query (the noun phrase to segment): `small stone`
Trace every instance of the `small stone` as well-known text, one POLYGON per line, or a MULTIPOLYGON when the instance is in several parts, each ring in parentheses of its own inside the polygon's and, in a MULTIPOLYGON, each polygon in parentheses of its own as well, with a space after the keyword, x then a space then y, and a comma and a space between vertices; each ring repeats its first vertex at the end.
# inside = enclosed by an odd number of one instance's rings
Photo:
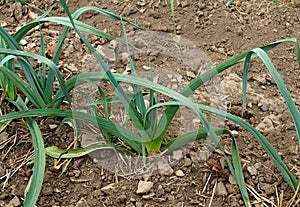
POLYGON ((222 54, 225 54, 225 48, 218 48, 218 52, 222 54))
POLYGON ((33 48, 37 46, 35 42, 28 44, 28 48, 33 48))
POLYGON ((8 25, 7 22, 3 21, 0 21, 0 25, 3 27, 6 27, 8 25))
MULTIPOLYGON (((0 132, 0 143, 2 142, 5 143, 5 142, 8 138, 9 134, 5 131, 4 130, 1 134, 0 132)), ((0 145, 0 149, 2 149, 7 145, 5 144, 1 145, 0 145)))
POLYGON ((171 89, 175 91, 177 91, 178 87, 178 84, 173 84, 175 85, 172 85, 171 89))
POLYGON ((265 104, 261 106, 261 110, 265 112, 268 111, 269 111, 269 106, 265 104))
POLYGON ((226 163, 225 157, 222 156, 219 160, 221 167, 222 170, 226 169, 225 168, 226 165, 227 167, 227 161, 226 163))
POLYGON ((202 2, 199 2, 198 5, 200 10, 203 10, 206 6, 206 4, 202 2))
POLYGON ((142 7, 146 6, 148 4, 144 1, 140 1, 136 3, 138 4, 138 5, 142 7))
POLYGON ((184 161, 184 166, 190 166, 192 163, 191 159, 187 158, 185 158, 184 161))
POLYGON ((158 168, 160 172, 161 175, 165 175, 168 176, 172 174, 173 174, 174 171, 173 170, 169 164, 165 164, 161 162, 158 162, 158 168))
POLYGON ((38 18, 39 17, 38 14, 37 14, 33 12, 29 12, 28 16, 32 19, 34 20, 38 18))
POLYGON ((67 67, 70 71, 74 72, 78 71, 78 68, 74 65, 76 64, 68 64, 67 67))
POLYGON ((110 40, 110 44, 109 42, 108 48, 112 49, 116 49, 118 45, 117 41, 113 40, 111 42, 110 40))
POLYGON ((149 192, 153 186, 153 182, 149 181, 139 181, 138 186, 136 193, 139 194, 144 194, 149 192))
POLYGON ((101 188, 101 189, 104 193, 108 193, 110 191, 115 188, 114 185, 114 183, 112 183, 108 185, 101 188))
POLYGON ((191 151, 190 154, 190 160, 195 163, 199 162, 198 161, 198 156, 197 152, 191 151))
POLYGON ((174 78, 169 81, 172 83, 177 83, 178 82, 176 78, 174 78))
POLYGON ((80 176, 81 172, 80 170, 73 170, 74 176, 75 178, 76 176, 76 178, 80 176))
POLYGON ((229 177, 229 183, 235 185, 237 184, 235 179, 234 178, 232 174, 230 174, 229 177))
POLYGON ((184 8, 190 5, 189 1, 182 1, 181 4, 182 7, 184 8))
POLYGON ((18 197, 16 196, 11 200, 10 200, 8 205, 15 207, 17 207, 21 205, 21 203, 18 197))
POLYGON ((49 127, 51 130, 55 129, 59 126, 56 124, 50 124, 49 127))
POLYGON ((84 198, 81 198, 78 202, 75 207, 89 207, 89 206, 87 202, 84 198))
POLYGON ((174 201, 175 199, 174 195, 167 195, 167 200, 170 201, 174 201))
POLYGON ((213 52, 217 52, 217 47, 213 45, 214 46, 211 46, 210 50, 213 52))
POLYGON ((43 190, 43 194, 47 196, 48 195, 52 195, 53 194, 53 190, 52 186, 48 186, 46 185, 43 190))
POLYGON ((175 173, 175 175, 179 177, 183 177, 185 175, 182 170, 177 170, 175 173))
POLYGON ((167 32, 169 31, 167 26, 163 25, 159 25, 157 29, 158 31, 167 32))
POLYGON ((237 136, 239 134, 238 131, 234 130, 232 130, 231 133, 235 136, 237 136))
POLYGON ((123 15, 126 16, 128 16, 134 14, 138 12, 138 8, 137 10, 136 7, 125 7, 124 12, 123 10, 123 15))
POLYGON ((201 161, 200 162, 206 161, 208 160, 210 155, 211 155, 211 153, 208 149, 204 149, 206 150, 200 151, 198 152, 196 160, 198 161, 194 161, 193 159, 193 162, 201 161))
POLYGON ((262 131, 269 133, 270 131, 274 130, 273 122, 272 121, 269 117, 265 117, 262 122, 259 123, 256 128, 257 130, 262 131))
POLYGON ((192 120, 193 124, 199 124, 200 122, 200 120, 198 119, 194 119, 192 120))
POLYGON ((256 80, 259 84, 264 85, 268 84, 267 83, 267 78, 266 74, 259 74, 261 75, 254 76, 254 80, 256 80))
POLYGON ((223 182, 219 182, 218 184, 217 182, 216 191, 216 195, 221 196, 226 196, 228 193, 225 186, 223 182))
POLYGON ((127 90, 130 92, 133 92, 133 87, 132 86, 128 86, 127 90))
POLYGON ((21 40, 20 41, 20 45, 25 46, 29 43, 24 39, 23 39, 21 40))
POLYGON ((259 169, 263 166, 262 165, 261 163, 255 163, 254 166, 254 168, 259 169))
POLYGON ((142 202, 136 202, 136 207, 142 207, 143 206, 142 202))
POLYGON ((127 52, 123 52, 121 55, 122 60, 127 60, 128 58, 128 53, 127 52))
POLYGON ((173 152, 173 154, 172 158, 176 160, 181 160, 183 158, 183 154, 182 150, 177 150, 173 152))
POLYGON ((190 71, 186 71, 186 75, 191 78, 195 78, 196 76, 194 72, 190 71))
POLYGON ((142 196, 143 199, 149 199, 155 196, 155 193, 152 192, 152 193, 145 195, 142 196))
POLYGON ((200 17, 204 16, 204 12, 203 11, 199 11, 198 10, 197 15, 200 17))
POLYGON ((165 192, 162 186, 163 185, 159 185, 156 191, 157 195, 159 196, 164 194, 165 192))
POLYGON ((272 184, 265 183, 261 183, 260 186, 263 191, 268 195, 270 195, 276 192, 275 191, 275 190, 273 186, 272 185, 272 184))
POLYGON ((183 81, 183 76, 181 75, 176 75, 176 78, 179 83, 183 82, 184 80, 183 81))
POLYGON ((63 191, 59 188, 56 188, 55 187, 54 192, 58 193, 61 193, 63 191))
MULTIPOLYGON (((1 175, 5 174, 6 170, 6 167, 2 165, 0 165, 0 175, 1 175)), ((1 150, 1 145, 0 148, 1 150)), ((0 197, 0 199, 1 199, 1 198, 0 197)))
POLYGON ((235 193, 236 191, 236 186, 232 184, 228 183, 226 183, 225 186, 229 194, 235 193))
POLYGON ((142 68, 147 71, 151 69, 151 68, 152 67, 148 66, 143 65, 142 68))
POLYGON ((257 169, 253 167, 249 166, 248 165, 247 170, 250 174, 251 175, 257 175, 257 169))

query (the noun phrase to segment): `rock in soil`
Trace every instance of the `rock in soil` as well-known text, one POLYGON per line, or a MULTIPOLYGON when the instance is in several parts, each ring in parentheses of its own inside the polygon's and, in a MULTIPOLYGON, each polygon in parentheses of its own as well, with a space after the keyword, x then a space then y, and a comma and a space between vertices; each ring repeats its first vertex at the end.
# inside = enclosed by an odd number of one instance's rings
POLYGON ((249 166, 248 165, 247 170, 251 175, 257 175, 257 169, 254 167, 249 166))
POLYGON ((153 193, 146 194, 148 195, 143 195, 142 198, 145 199, 149 199, 155 196, 155 193, 151 192, 153 193))
POLYGON ((216 195, 221 196, 226 196, 228 193, 226 188, 223 182, 219 182, 218 184, 217 182, 216 191, 216 195))
POLYGON ((161 175, 165 175, 168 176, 172 175, 174 171, 170 165, 166 163, 167 164, 161 163, 163 162, 158 162, 158 168, 161 175))
POLYGON ((177 170, 175 173, 175 175, 179 177, 183 177, 185 175, 182 170, 177 170))
POLYGON ((139 181, 138 186, 136 193, 139 194, 144 194, 149 192, 153 186, 153 182, 149 181, 139 181))
POLYGON ((229 183, 235 185, 237 184, 236 181, 232 175, 230 173, 229 178, 229 183))
POLYGON ((21 206, 21 204, 19 199, 16 195, 11 201, 10 199, 9 205, 8 203, 7 207, 16 207, 21 206))
POLYGON ((114 183, 112 183, 108 185, 101 188, 101 190, 105 193, 109 193, 113 188, 114 190, 114 183))

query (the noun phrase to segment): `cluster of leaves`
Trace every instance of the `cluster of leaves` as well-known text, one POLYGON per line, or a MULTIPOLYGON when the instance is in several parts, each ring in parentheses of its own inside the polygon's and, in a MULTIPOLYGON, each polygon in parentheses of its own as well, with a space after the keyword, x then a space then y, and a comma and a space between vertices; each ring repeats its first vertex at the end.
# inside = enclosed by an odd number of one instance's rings
POLYGON ((294 38, 281 40, 262 47, 253 49, 231 58, 212 68, 192 81, 179 93, 148 80, 137 77, 133 62, 130 56, 130 47, 127 41, 124 22, 139 29, 143 29, 118 15, 95 7, 83 7, 71 14, 64 0, 59 0, 68 17, 52 17, 48 15, 54 6, 43 12, 39 18, 22 27, 12 36, 0 25, 0 84, 7 96, 7 100, 17 107, 18 112, 11 112, 0 117, 0 123, 4 123, 13 119, 24 118, 31 133, 34 150, 34 167, 33 172, 23 206, 34 206, 38 198, 41 189, 44 176, 46 154, 58 158, 70 158, 82 156, 92 151, 104 148, 114 148, 122 152, 132 154, 139 154, 145 157, 160 151, 166 134, 173 119, 180 106, 190 107, 198 117, 204 127, 195 131, 189 132, 173 139, 166 144, 167 149, 164 153, 168 154, 190 142, 209 137, 223 153, 232 174, 235 178, 240 188, 246 206, 251 206, 245 183, 236 141, 227 129, 213 128, 202 111, 206 111, 224 117, 236 123, 249 131, 258 142, 262 145, 284 177, 293 191, 297 189, 298 181, 283 162, 275 149, 262 134, 242 118, 215 108, 193 102, 188 98, 194 91, 216 75, 236 64, 244 62, 243 91, 243 111, 246 103, 246 87, 248 71, 251 59, 259 57, 264 63, 274 79, 285 100, 292 115, 300 144, 300 114, 282 80, 267 54, 269 50, 284 42, 295 42, 300 65, 300 53, 298 41, 294 38), (45 149, 42 134, 36 122, 34 117, 61 117, 76 120, 80 120, 96 126, 102 129, 107 143, 103 144, 97 143, 84 148, 70 149, 59 149, 53 146, 45 149), (57 65, 64 40, 71 27, 73 28, 104 70, 104 72, 93 72, 76 75, 68 80, 64 81, 57 65), (121 42, 127 45, 132 75, 113 74, 105 62, 82 33, 83 32, 121 42), (47 22, 52 22, 66 26, 60 37, 55 49, 52 60, 48 59, 45 54, 44 40, 41 30, 40 35, 41 55, 23 51, 19 45, 22 38, 32 29, 47 22), (72 109, 72 101, 70 97, 70 91, 79 85, 99 81, 108 82, 112 85, 117 95, 116 97, 106 97, 105 93, 99 86, 100 101, 94 102, 89 99, 87 107, 91 108, 92 114, 71 110, 62 109, 62 102, 66 99, 72 109), (122 22, 125 41, 117 38, 102 31, 76 20, 82 13, 89 10, 93 10, 114 20, 122 22), (138 131, 136 133, 125 127, 111 121, 108 112, 108 105, 112 102, 121 102, 138 131), (232 138, 232 162, 228 157, 218 136, 222 134, 230 134, 232 138), (134 96, 126 94, 120 83, 132 84, 134 91, 134 96), (132 148, 132 152, 114 143, 115 137, 119 138, 132 148), (141 88, 148 88, 150 93, 149 107, 146 107, 144 94, 141 88), (35 70, 31 64, 29 58, 40 61, 42 65, 41 70, 35 70), (174 101, 160 103, 158 99, 157 93, 168 96, 174 101), (96 105, 103 105, 105 117, 100 117, 96 109, 96 105), (158 118, 157 109, 162 106, 166 107, 161 118, 158 118), (59 88, 54 91, 54 83, 55 77, 59 82, 59 88), (22 70, 26 77, 22 78, 18 75, 17 70, 22 70), (16 89, 22 92, 26 99, 22 99, 16 89), (29 103, 34 107, 28 108, 29 103))

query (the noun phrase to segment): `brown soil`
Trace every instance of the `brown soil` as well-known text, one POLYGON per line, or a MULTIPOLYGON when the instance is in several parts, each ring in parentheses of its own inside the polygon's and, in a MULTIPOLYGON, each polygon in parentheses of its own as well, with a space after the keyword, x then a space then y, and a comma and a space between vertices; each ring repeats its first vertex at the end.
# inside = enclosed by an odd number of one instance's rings
MULTIPOLYGON (((146 179, 154 184, 148 193, 137 194, 138 182, 146 178, 123 177, 105 170, 88 156, 72 160, 65 173, 52 169, 57 160, 48 157, 43 188, 36 206, 40 207, 51 206, 85 207, 90 206, 125 206, 134 207, 167 206, 174 207, 209 206, 244 206, 238 187, 229 175, 228 168, 223 157, 217 150, 204 162, 199 161, 198 145, 194 145, 181 161, 172 167, 174 172, 169 175, 154 174, 146 179), (212 168, 213 165, 217 167, 219 172, 212 168), (177 172, 181 170, 183 174, 177 172)), ((192 42, 206 53, 213 63, 217 64, 244 51, 284 38, 295 37, 299 39, 300 23, 300 5, 298 1, 293 5, 287 0, 277 3, 270 1, 241 1, 241 5, 225 6, 226 0, 194 2, 180 0, 175 2, 175 12, 178 34, 192 42)), ((295 131, 290 114, 275 84, 264 65, 257 59, 252 62, 249 74, 249 84, 247 114, 246 119, 263 133, 278 151, 286 165, 291 169, 292 173, 300 180, 300 171, 299 148, 295 131)), ((21 206, 24 198, 24 192, 32 171, 32 165, 25 165, 33 151, 30 134, 22 120, 15 120, 0 135, 0 150, 1 154, 0 175, 1 183, 0 206, 21 206)), ((250 134, 229 121, 225 125, 237 134, 237 139, 241 157, 245 166, 245 179, 260 195, 271 201, 277 206, 287 206, 294 193, 287 184, 264 150, 250 134)), ((127 1, 121 2, 113 0, 103 1, 84 1, 69 1, 69 7, 72 12, 81 7, 91 5, 99 7, 120 15, 150 31, 174 32, 169 1, 127 1)), ((300 100, 299 68, 297 62, 295 45, 286 43, 269 52, 270 57, 281 75, 299 108, 300 100)), ((88 53, 72 30, 65 41, 64 50, 67 57, 60 61, 60 68, 65 77, 79 72, 85 64, 88 53)), ((36 12, 26 6, 4 0, 0 2, 0 23, 12 34, 21 26, 33 20, 36 12)), ((73 141, 73 129, 59 120, 46 119, 38 119, 44 138, 45 145, 66 148, 73 141)), ((122 37, 121 24, 93 12, 86 12, 78 19, 118 37, 122 37)), ((241 91, 230 85, 223 88, 229 96, 226 103, 228 111, 239 116, 241 112, 241 91)), ((30 33, 21 44, 25 50, 39 53, 39 30, 30 33)), ((221 79, 240 86, 242 74, 242 65, 238 65, 222 74, 221 79)), ((46 24, 43 29, 46 43, 49 45, 57 40, 62 27, 52 24, 46 24)), ((33 1, 34 5, 46 11, 55 0, 33 1)), ((273 206, 266 201, 259 200, 249 192, 253 206, 273 206)), ((105 44, 108 40, 87 35, 95 47, 105 44)), ((2 115, 14 110, 10 104, 4 100, 1 106, 2 115)), ((57 4, 50 15, 65 15, 62 8, 57 4)), ((231 140, 228 136, 221 141, 229 152, 231 140)), ((172 59, 165 58, 163 63, 173 68, 172 59)), ((187 80, 191 79, 184 70, 181 75, 187 80)), ((293 202, 294 207, 300 205, 298 196, 298 202, 293 202)), ((133 27, 127 26, 128 32, 133 31, 133 27)), ((198 97, 200 103, 208 104, 198 97)))

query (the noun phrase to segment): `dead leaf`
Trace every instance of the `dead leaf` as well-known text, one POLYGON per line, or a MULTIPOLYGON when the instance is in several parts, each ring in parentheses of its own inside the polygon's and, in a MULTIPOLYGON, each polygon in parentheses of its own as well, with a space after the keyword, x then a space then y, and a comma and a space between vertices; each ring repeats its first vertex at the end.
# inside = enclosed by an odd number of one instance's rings
MULTIPOLYGON (((53 58, 55 49, 57 44, 55 44, 57 43, 53 44, 47 48, 46 53, 46 57, 49 58, 53 58)), ((65 58, 65 53, 62 51, 61 50, 59 57, 59 59, 61 59, 65 58)))

